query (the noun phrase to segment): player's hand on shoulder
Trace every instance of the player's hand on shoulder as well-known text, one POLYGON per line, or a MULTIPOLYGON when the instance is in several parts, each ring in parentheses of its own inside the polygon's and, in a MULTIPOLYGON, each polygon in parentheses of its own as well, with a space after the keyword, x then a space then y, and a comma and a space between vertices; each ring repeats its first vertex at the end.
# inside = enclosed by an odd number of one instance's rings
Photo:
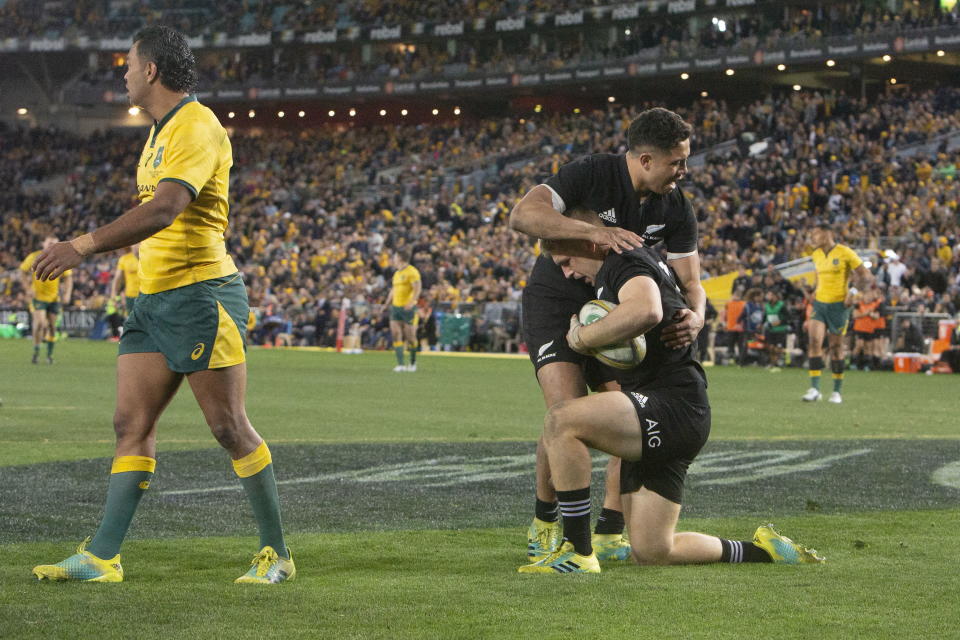
POLYGON ((637 234, 629 230, 618 227, 594 227, 591 232, 590 241, 602 248, 611 250, 617 253, 619 253, 643 246, 644 242, 642 238, 637 234))
POLYGON ((70 242, 59 242, 42 251, 33 264, 33 270, 38 280, 51 280, 58 277, 68 270, 79 265, 83 258, 74 248, 70 242))
POLYGON ((661 332, 661 340, 667 348, 677 349, 685 347, 693 343, 702 328, 704 323, 702 318, 691 309, 680 309, 673 315, 673 322, 664 326, 661 332))

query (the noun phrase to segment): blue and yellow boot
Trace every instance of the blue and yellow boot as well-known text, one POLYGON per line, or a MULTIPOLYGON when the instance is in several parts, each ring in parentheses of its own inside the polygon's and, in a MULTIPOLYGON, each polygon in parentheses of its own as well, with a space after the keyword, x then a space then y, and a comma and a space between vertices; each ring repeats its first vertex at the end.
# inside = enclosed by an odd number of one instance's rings
POLYGON ((124 576, 119 554, 108 560, 99 558, 84 549, 90 540, 89 536, 79 546, 75 554, 56 564, 50 565, 39 565, 33 568, 32 572, 38 580, 100 582, 122 582, 124 576))
POLYGON ((265 546, 255 555, 251 563, 251 567, 246 573, 235 580, 236 583, 259 584, 273 584, 295 579, 296 571, 291 552, 287 549, 289 555, 288 559, 281 558, 271 546, 265 546))

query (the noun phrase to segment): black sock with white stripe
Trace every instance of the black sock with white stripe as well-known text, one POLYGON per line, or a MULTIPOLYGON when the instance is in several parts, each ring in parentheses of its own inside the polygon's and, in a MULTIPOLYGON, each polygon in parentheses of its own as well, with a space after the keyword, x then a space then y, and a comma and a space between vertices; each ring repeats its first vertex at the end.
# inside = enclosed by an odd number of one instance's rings
POLYGON ((570 541, 579 555, 589 556, 592 552, 590 525, 591 514, 590 486, 581 489, 569 491, 556 491, 561 514, 563 521, 564 539, 570 541))
POLYGON ((557 502, 551 502, 543 501, 538 498, 537 497, 535 507, 535 515, 540 521, 553 523, 557 521, 559 516, 558 506, 557 502))
POLYGON ((768 563, 773 561, 768 552, 756 545, 751 541, 736 541, 720 539, 722 549, 721 558, 721 562, 737 563, 752 562, 766 562, 768 563))
POLYGON ((622 534, 625 527, 624 515, 621 511, 605 508, 603 508, 594 529, 594 533, 599 535, 608 534, 622 534))

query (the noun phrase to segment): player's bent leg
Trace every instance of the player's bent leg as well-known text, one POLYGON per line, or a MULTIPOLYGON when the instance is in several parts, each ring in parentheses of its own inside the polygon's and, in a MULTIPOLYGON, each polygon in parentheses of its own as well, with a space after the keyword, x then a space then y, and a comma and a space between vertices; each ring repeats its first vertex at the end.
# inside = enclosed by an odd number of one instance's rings
POLYGON ((814 402, 820 400, 822 396, 820 390, 820 378, 824 367, 823 344, 826 328, 825 322, 812 318, 808 322, 809 333, 808 364, 810 386, 801 399, 806 402, 814 402))
POLYGON ((116 454, 112 465, 103 517, 93 538, 85 541, 74 555, 55 565, 45 565, 35 568, 34 573, 39 579, 118 582, 123 580, 119 551, 139 503, 148 488, 155 469, 155 431, 156 421, 175 393, 182 377, 168 369, 163 356, 157 353, 137 353, 118 356, 117 374, 117 409, 113 420, 117 439, 116 454))
POLYGON ((188 374, 187 379, 215 438, 231 455, 233 467, 248 497, 258 526, 261 551, 254 557, 254 565, 241 582, 273 583, 291 578, 293 565, 283 537, 279 499, 270 450, 250 423, 245 413, 246 363, 223 368, 198 371, 188 374), (277 562, 274 555, 282 560, 289 561, 289 565, 277 562))
MULTIPOLYGON (((613 456, 609 459, 606 469, 604 498, 601 512, 597 520, 592 539, 592 543, 598 558, 601 562, 610 560, 623 561, 630 558, 630 547, 628 539, 624 535, 624 527, 625 523, 620 492, 620 458, 613 456)), ((608 381, 599 385, 594 391, 620 391, 620 385, 614 381, 608 381)))
POLYGON ((633 557, 640 565, 661 565, 707 563, 720 561, 722 548, 719 538, 698 533, 675 531, 681 509, 681 505, 642 487, 637 491, 623 496, 624 504, 629 515, 628 528, 633 557))
MULTIPOLYGON (((552 480, 546 447, 542 435, 537 444, 535 473, 536 477, 536 493, 535 516, 528 529, 527 538, 527 556, 532 560, 539 560, 556 551, 559 547, 562 539, 558 505, 552 480)), ((544 398, 547 409, 562 401, 584 396, 588 391, 581 366, 572 362, 558 361, 543 366, 536 373, 544 398)))

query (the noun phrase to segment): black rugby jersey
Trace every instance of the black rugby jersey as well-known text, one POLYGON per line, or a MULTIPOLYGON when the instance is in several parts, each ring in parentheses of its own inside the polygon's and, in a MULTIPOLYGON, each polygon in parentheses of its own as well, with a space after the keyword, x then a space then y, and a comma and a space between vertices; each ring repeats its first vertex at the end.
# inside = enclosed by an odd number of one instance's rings
MULTIPOLYGON (((579 206, 596 212, 606 226, 619 226, 642 236, 647 246, 654 246, 663 241, 669 254, 689 255, 697 250, 697 221, 691 205, 679 187, 664 195, 651 193, 642 200, 633 187, 627 167, 625 155, 600 153, 586 156, 562 166, 557 173, 544 182, 562 201, 561 212, 579 206)), ((537 260, 530 277, 530 284, 542 295, 557 295, 570 289, 570 284, 565 284, 561 270, 551 261, 542 257, 537 260)))
POLYGON ((675 273, 657 253, 650 248, 643 247, 619 254, 608 253, 595 279, 595 294, 597 298, 619 304, 618 292, 630 279, 640 276, 649 277, 655 281, 660 292, 663 317, 660 323, 645 334, 647 355, 638 367, 618 374, 619 381, 626 392, 641 386, 654 387, 673 386, 707 381, 700 364, 694 359, 694 343, 678 350, 670 348, 662 343, 660 337, 663 327, 673 322, 676 311, 689 308, 678 284, 675 273))

